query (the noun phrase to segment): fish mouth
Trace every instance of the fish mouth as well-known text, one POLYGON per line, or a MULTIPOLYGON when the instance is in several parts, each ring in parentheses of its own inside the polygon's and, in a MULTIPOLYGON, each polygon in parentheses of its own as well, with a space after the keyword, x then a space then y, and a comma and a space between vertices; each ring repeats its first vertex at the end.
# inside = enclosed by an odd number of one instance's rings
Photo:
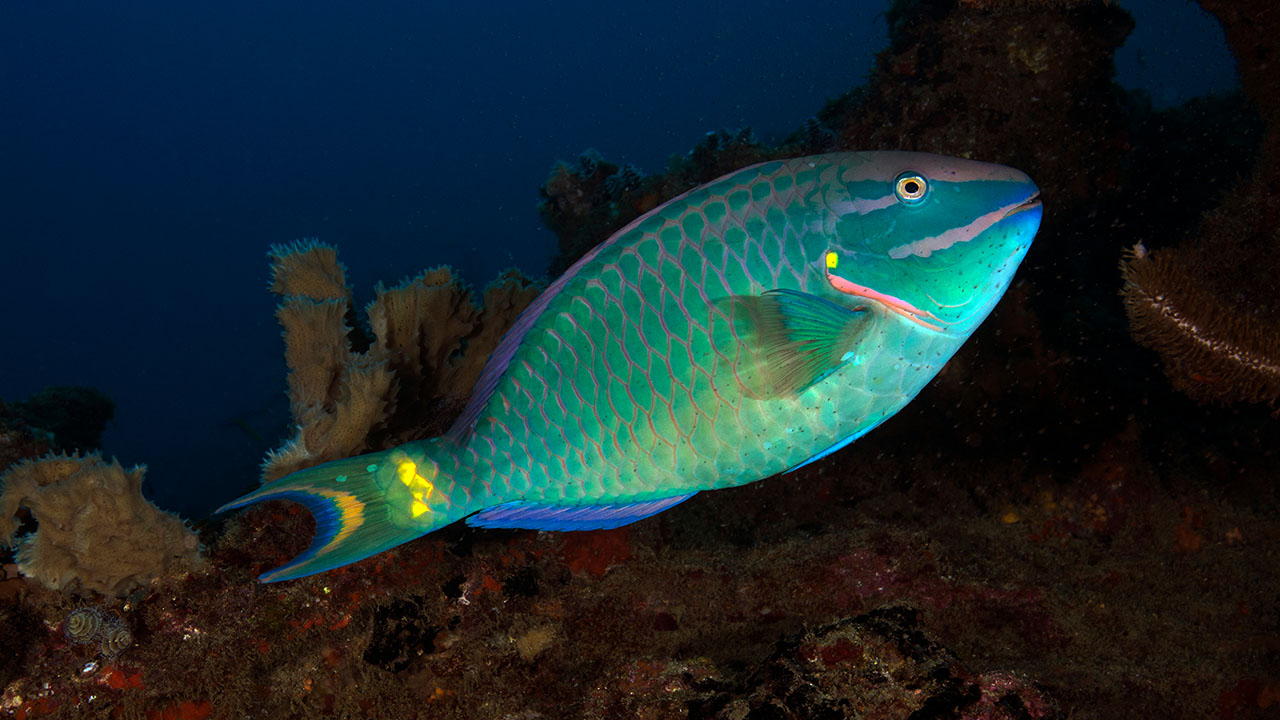
POLYGON ((1042 205, 1040 198, 1040 193, 1038 190, 1026 200, 1011 209, 1005 214, 1004 219, 1008 218, 1025 211, 1040 208, 1042 205))

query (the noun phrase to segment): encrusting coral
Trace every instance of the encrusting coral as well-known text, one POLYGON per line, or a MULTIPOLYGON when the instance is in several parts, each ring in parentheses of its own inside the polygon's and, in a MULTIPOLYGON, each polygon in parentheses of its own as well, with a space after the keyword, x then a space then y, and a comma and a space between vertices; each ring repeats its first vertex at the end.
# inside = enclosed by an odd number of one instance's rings
POLYGON ((138 466, 126 472, 117 460, 107 464, 97 453, 84 456, 58 454, 19 463, 0 476, 0 542, 17 545, 17 564, 21 573, 54 590, 96 591, 109 596, 122 596, 179 566, 195 570, 203 565, 197 536, 175 515, 160 510, 143 497, 141 487, 145 466, 138 466), (17 540, 18 524, 15 519, 21 508, 26 508, 39 524, 35 533, 17 540))
POLYGON ((473 303, 471 290, 455 278, 448 267, 429 269, 393 288, 377 287, 375 300, 366 308, 368 327, 356 327, 344 270, 333 247, 312 240, 271 248, 272 291, 284 298, 276 311, 285 338, 288 391, 297 434, 281 448, 269 453, 263 468, 264 483, 313 465, 433 434, 444 429, 436 426, 447 407, 464 401, 488 357, 506 331, 542 288, 512 269, 484 289, 482 308, 473 303))

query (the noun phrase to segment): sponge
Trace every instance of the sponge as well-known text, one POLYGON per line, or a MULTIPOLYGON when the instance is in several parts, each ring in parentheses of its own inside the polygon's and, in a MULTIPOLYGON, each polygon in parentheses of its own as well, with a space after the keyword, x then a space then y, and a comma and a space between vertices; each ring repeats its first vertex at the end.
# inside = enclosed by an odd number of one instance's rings
POLYGON ((145 466, 138 466, 126 472, 116 459, 107 463, 97 453, 85 456, 58 454, 21 462, 0 476, 0 544, 16 545, 19 572, 54 590, 96 591, 109 596, 123 596, 174 568, 198 569, 203 566, 197 537, 176 515, 159 510, 142 496, 141 487, 145 466), (15 517, 21 508, 26 508, 39 524, 35 533, 15 540, 18 529, 15 517))

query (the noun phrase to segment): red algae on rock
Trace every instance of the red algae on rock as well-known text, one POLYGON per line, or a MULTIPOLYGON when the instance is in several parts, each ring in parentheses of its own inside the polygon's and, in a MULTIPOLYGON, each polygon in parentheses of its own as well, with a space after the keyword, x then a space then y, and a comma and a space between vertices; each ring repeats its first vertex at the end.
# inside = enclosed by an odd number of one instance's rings
POLYGON ((567 534, 562 544, 561 555, 568 568, 573 572, 595 578, 601 577, 614 565, 626 562, 631 556, 631 548, 628 541, 628 529, 624 527, 611 530, 579 532, 567 534))

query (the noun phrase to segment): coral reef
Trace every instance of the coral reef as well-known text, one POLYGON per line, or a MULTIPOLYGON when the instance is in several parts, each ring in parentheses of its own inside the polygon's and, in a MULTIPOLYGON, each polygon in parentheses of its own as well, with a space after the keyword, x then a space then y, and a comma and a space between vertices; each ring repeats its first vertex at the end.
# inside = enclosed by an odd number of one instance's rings
POLYGON ((856 89, 827 105, 817 117, 838 134, 838 146, 851 149, 906 149, 935 152, 1006 163, 1032 174, 1046 196, 1046 225, 1078 203, 1117 191, 1126 169, 1126 152, 1131 144, 1119 89, 1111 81, 1114 71, 1112 56, 1134 26, 1131 18, 1114 4, 1096 0, 1064 12, 1056 2, 993 2, 988 10, 969 10, 952 0, 920 0, 895 3, 887 13, 891 45, 880 54, 868 87, 856 89), (990 80, 1000 77, 998 88, 990 80))
POLYGON ((40 638, 39 622, 30 606, 11 597, 0 596, 0 648, 5 648, 0 654, 0 688, 6 687, 9 683, 20 671, 28 647, 40 638))
POLYGON ((1179 246, 1149 251, 1141 244, 1122 261, 1125 306, 1135 340, 1159 353, 1167 377, 1176 388, 1198 402, 1225 404, 1235 402, 1267 403, 1280 414, 1280 312, 1274 300, 1280 295, 1280 182, 1280 94, 1280 69, 1262 59, 1275 55, 1278 16, 1273 5, 1262 3, 1227 3, 1205 0, 1201 5, 1219 18, 1240 63, 1241 79, 1265 126, 1256 168, 1224 193, 1220 206, 1205 214, 1197 231, 1179 246))
POLYGON ((940 717, 1029 718, 1040 719, 1066 718, 1051 698, 1028 682, 1003 673, 976 678, 959 667, 957 661, 920 626, 919 613, 910 607, 889 605, 781 640, 774 652, 739 685, 732 686, 703 701, 691 702, 689 718, 829 718, 833 720, 853 716, 915 717, 921 715, 940 717))
MULTIPOLYGON (((539 213, 544 224, 558 236, 560 250, 548 269, 553 277, 560 274, 611 231, 662 201, 655 194, 653 204, 619 203, 623 183, 608 183, 609 178, 620 170, 617 166, 603 162, 596 150, 585 151, 573 164, 557 162, 539 192, 543 199, 539 206, 539 213)), ((635 185, 647 185, 642 175, 635 185)))
POLYGON ((734 131, 718 130, 707 134, 686 156, 672 157, 662 176, 645 176, 634 166, 619 166, 606 162, 597 150, 587 150, 572 163, 557 162, 540 191, 542 199, 538 209, 542 222, 559 237, 559 251, 550 263, 549 273, 555 277, 611 233, 645 212, 689 189, 735 169, 783 155, 783 150, 763 146, 749 127, 734 131))
MULTIPOLYGON (((1224 287, 1229 281, 1225 271, 1243 268, 1264 272, 1249 287, 1271 300, 1280 295, 1275 279, 1280 257, 1273 249, 1280 241, 1280 231, 1273 231, 1269 249, 1254 243, 1263 262, 1244 265, 1204 257, 1209 244, 1169 248, 1152 253, 1138 244, 1122 264, 1125 304, 1135 339, 1160 353, 1166 373, 1173 385, 1190 397, 1201 402, 1231 403, 1236 401, 1269 403, 1274 409, 1280 401, 1280 316, 1272 317, 1274 305, 1253 311, 1247 298, 1224 287), (1222 276, 1215 279, 1207 276, 1216 269, 1222 276)), ((1230 274, 1238 280, 1239 271, 1230 274)))
POLYGON ((50 451, 54 442, 52 434, 38 428, 32 428, 23 421, 12 416, 4 416, 6 406, 0 400, 0 471, 12 464, 21 460, 42 455, 50 451))
POLYGON ((622 532, 544 533, 451 528, 355 566, 286 584, 256 585, 253 564, 274 533, 298 534, 298 514, 277 503, 238 515, 210 550, 211 573, 165 576, 117 609, 134 631, 134 645, 118 658, 95 663, 97 648, 67 642, 60 625, 73 607, 54 592, 36 587, 21 606, 28 615, 26 659, 0 700, 0 708, 88 717, 115 712, 143 714, 187 706, 220 718, 259 714, 318 717, 819 717, 846 702, 867 717, 1053 718, 1062 707, 1085 719, 1132 716, 1251 718, 1247 710, 1280 686, 1268 649, 1275 622, 1274 512, 1205 499, 1194 471, 1159 477, 1159 455, 1142 453, 1139 433, 1127 432, 1089 454, 1092 461, 1066 478, 1029 475, 1019 454, 989 454, 977 460, 925 457, 910 443, 858 444, 843 458, 860 478, 819 464, 758 487, 709 494, 622 532), (1221 703, 1246 709, 1219 716, 1221 703))
MULTIPOLYGON (((1043 183, 1049 218, 1017 284, 990 320, 916 403, 850 448, 780 479, 699 496, 664 514, 619 530, 585 533, 484 531, 454 526, 354 566, 288 583, 260 586, 252 578, 305 546, 313 521, 296 506, 270 502, 233 517, 208 538, 210 573, 166 575, 99 610, 125 619, 135 644, 113 661, 67 639, 61 625, 77 604, 65 595, 22 579, 0 584, 1 711, 21 717, 418 717, 521 718, 814 717, 1117 718, 1259 720, 1280 709, 1280 665, 1276 658, 1280 492, 1274 479, 1280 428, 1260 406, 1195 407, 1150 372, 1152 356, 1131 343, 1116 288, 1115 255, 1138 240, 1156 249, 1131 271, 1194 280, 1205 294, 1264 319, 1279 311, 1269 295, 1246 292, 1274 274, 1270 175, 1261 174, 1223 200, 1215 191, 1253 173, 1257 120, 1232 97, 1159 112, 1110 85, 1110 52, 1128 25, 1121 11, 1103 2, 922 0, 894 4, 891 41, 869 86, 833 102, 776 149, 741 133, 714 133, 662 175, 646 176, 609 165, 597 152, 556 170, 544 191, 567 263, 577 248, 730 163, 836 147, 905 147, 964 153, 1017 164, 1043 183), (1217 203, 1194 238, 1186 230, 1217 203)), ((286 339, 301 410, 330 423, 359 363, 384 363, 393 380, 379 420, 353 434, 370 446, 450 420, 453 385, 468 382, 458 363, 502 334, 482 317, 518 313, 527 286, 488 297, 477 318, 443 275, 423 274, 414 289, 388 300, 387 344, 356 318, 336 255, 301 252, 307 281, 278 286, 280 295, 307 299, 286 339), (467 321, 435 320, 466 339, 417 338, 390 314, 456 312, 467 321)), ((1276 42, 1270 4, 1245 0, 1230 29, 1247 85, 1265 93, 1262 51, 1276 42)))
MULTIPOLYGON (((1135 175, 1134 158, 1143 145, 1135 136, 1149 113, 1112 82, 1113 55, 1134 25, 1123 9, 1099 0, 1068 9, 1051 2, 1002 2, 976 10, 956 0, 895 1, 888 12, 889 46, 880 53, 868 83, 832 100, 777 146, 758 142, 750 133, 711 132, 691 152, 671 159, 664 175, 645 177, 635 194, 613 199, 604 192, 604 179, 615 170, 596 155, 586 175, 579 164, 559 164, 544 188, 543 220, 559 235, 561 252, 552 267, 564 267, 635 215, 653 206, 639 198, 660 202, 742 164, 817 151, 895 149, 927 151, 1004 163, 1028 172, 1042 188, 1046 214, 1040 237, 1031 249, 1011 292, 1020 302, 1003 301, 925 394, 903 411, 918 420, 932 397, 956 423, 964 422, 970 443, 959 450, 971 453, 1018 449, 1032 457, 1058 458, 1054 447, 1065 443, 1090 444, 1119 429, 1120 417, 1062 427, 1043 417, 1046 404, 1074 404, 1063 411, 1079 412, 1086 396, 1062 397, 1061 388, 1069 384, 1108 389, 1118 381, 1114 363, 1097 362, 1089 343, 1127 342, 1120 303, 1115 295, 1115 258, 1119 248, 1133 243, 1132 235, 1117 232, 1117 218, 1147 176, 1135 175), (984 361, 997 356, 1024 371, 1014 393, 1006 366, 984 361), (997 400, 1010 410, 998 417, 983 410, 997 400), (1068 254, 1053 248, 1064 241, 1071 245, 1068 254)), ((1218 167, 1200 157, 1218 149, 1168 136, 1169 147, 1188 149, 1176 159, 1179 167, 1218 167)), ((1202 122, 1186 129, 1189 137, 1229 138, 1238 126, 1224 122, 1222 132, 1206 133, 1202 122)), ((1180 203, 1178 211, 1160 207, 1162 216, 1196 207, 1197 196, 1180 203)))
POLYGON ((79 607, 69 613, 64 623, 64 634, 73 643, 86 645, 96 644, 101 657, 109 661, 114 660, 133 643, 132 633, 122 618, 112 613, 103 611, 95 607, 79 607))
POLYGON ((1280 15, 1275 4, 1264 0, 1199 0, 1201 7, 1219 20, 1237 62, 1237 70, 1245 92, 1256 106, 1266 126, 1266 134, 1261 144, 1262 158, 1259 164, 1267 170, 1261 179, 1265 184, 1265 189, 1274 194, 1280 181, 1280 94, 1275 89, 1280 86, 1280 67, 1274 60, 1280 52, 1280 15))
POLYGON ((19 460, 44 454, 51 450, 66 451, 89 451, 99 447, 101 434, 114 414, 114 403, 103 393, 93 388, 78 386, 51 386, 44 388, 25 400, 7 403, 0 399, 0 470, 19 460))
POLYGON ((1095 5, 1107 0, 960 0, 961 6, 969 8, 986 10, 998 8, 1017 7, 1031 7, 1060 8, 1065 9, 1095 5))
POLYGON ((297 434, 281 448, 269 454, 262 469, 265 482, 306 467, 441 432, 448 409, 464 401, 490 354, 515 319, 540 291, 540 286, 511 269, 483 290, 483 307, 476 307, 469 290, 445 266, 428 270, 392 288, 378 287, 375 300, 366 308, 368 328, 354 325, 345 273, 334 248, 311 240, 271 249, 272 277, 271 290, 283 298, 275 314, 284 329, 289 398, 297 434))
POLYGON ((23 574, 54 590, 95 591, 110 596, 122 596, 177 568, 197 569, 202 565, 197 537, 176 516, 159 510, 142 496, 141 485, 145 468, 140 466, 126 472, 117 460, 107 464, 99 455, 78 456, 58 454, 19 463, 0 476, 0 540, 17 547, 17 566, 23 574), (19 539, 16 518, 21 508, 29 512, 40 525, 35 533, 19 539))
POLYGON ((24 401, 13 403, 7 411, 29 425, 50 432, 54 439, 55 449, 65 451, 77 450, 90 451, 100 447, 101 434, 114 415, 114 402, 104 393, 94 388, 81 386, 50 386, 42 389, 24 401))

